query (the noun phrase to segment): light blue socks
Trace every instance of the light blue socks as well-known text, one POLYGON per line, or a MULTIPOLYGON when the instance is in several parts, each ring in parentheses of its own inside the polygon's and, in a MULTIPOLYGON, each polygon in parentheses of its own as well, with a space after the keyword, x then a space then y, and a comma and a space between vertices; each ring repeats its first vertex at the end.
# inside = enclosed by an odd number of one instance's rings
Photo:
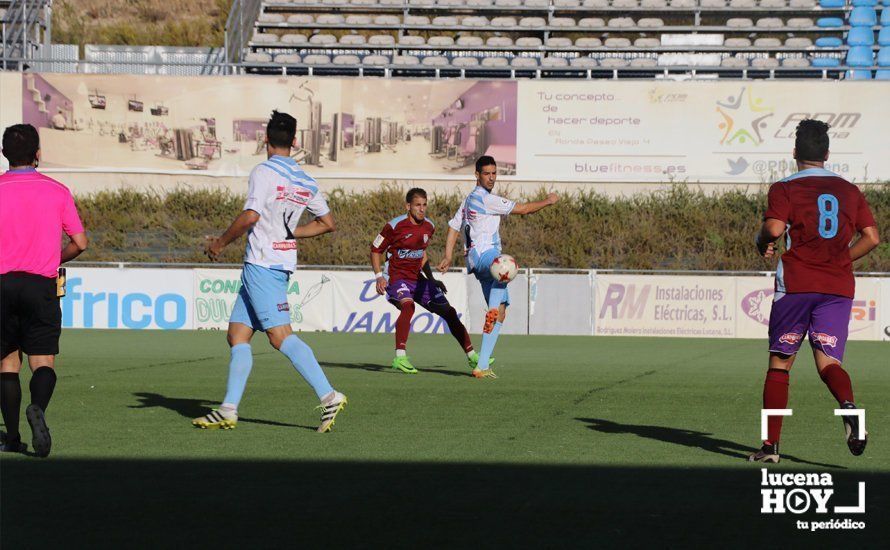
POLYGON ((252 366, 253 361, 250 343, 236 344, 231 349, 231 357, 229 367, 229 373, 227 385, 227 391, 224 399, 223 404, 236 409, 242 397, 252 366))
POLYGON ((300 375, 308 382, 315 392, 320 400, 326 395, 334 391, 317 361, 311 348, 295 335, 291 334, 282 343, 280 350, 291 362, 300 375))

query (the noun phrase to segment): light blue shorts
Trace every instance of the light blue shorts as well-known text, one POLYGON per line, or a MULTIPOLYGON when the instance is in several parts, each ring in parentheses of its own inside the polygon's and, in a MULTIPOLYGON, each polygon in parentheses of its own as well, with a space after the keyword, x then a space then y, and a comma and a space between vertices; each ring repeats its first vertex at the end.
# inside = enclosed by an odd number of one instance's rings
POLYGON ((471 249, 469 253, 468 263, 471 267, 470 272, 473 273, 481 285, 486 304, 489 304, 489 300, 492 288, 500 288, 504 289, 503 296, 501 303, 509 305, 509 292, 507 288, 507 283, 495 281, 490 272, 492 263, 503 253, 498 248, 493 248, 486 251, 480 255, 471 249))
POLYGON ((255 330, 262 331, 278 326, 291 324, 290 311, 287 299, 287 288, 290 272, 272 269, 249 263, 244 263, 241 279, 242 285, 232 311, 229 323, 240 323, 248 326, 255 330))

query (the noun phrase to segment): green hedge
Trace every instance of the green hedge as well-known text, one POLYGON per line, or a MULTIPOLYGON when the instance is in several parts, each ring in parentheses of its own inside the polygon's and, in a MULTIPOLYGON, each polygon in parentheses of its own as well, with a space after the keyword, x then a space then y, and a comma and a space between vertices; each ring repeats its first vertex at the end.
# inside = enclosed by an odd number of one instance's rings
MULTIPOLYGON (((766 270, 772 265, 757 257, 752 244, 765 204, 765 194, 750 195, 739 191, 710 196, 679 184, 667 191, 643 194, 628 198, 611 198, 595 193, 581 193, 565 198, 557 205, 530 216, 511 216, 501 224, 505 251, 515 256, 521 265, 535 267, 647 269, 766 270)), ((79 259, 97 261, 133 261, 206 262, 202 249, 204 235, 221 233, 242 208, 243 196, 223 191, 176 191, 163 194, 123 190, 78 197, 78 205, 91 239, 91 248, 79 259)), ((404 194, 398 187, 384 185, 369 193, 346 193, 338 188, 329 193, 329 203, 338 226, 338 232, 300 242, 300 264, 351 265, 368 263, 369 244, 386 221, 404 212, 404 194)), ((890 184, 872 186, 865 192, 881 229, 882 245, 855 267, 859 270, 890 272, 890 184)), ((439 228, 429 251, 436 262, 443 252, 448 219, 463 198, 457 194, 430 196, 428 215, 439 228)), ((244 245, 243 239, 225 249, 222 261, 240 263, 244 245)), ((544 196, 543 188, 536 196, 517 198, 532 199, 544 196)))

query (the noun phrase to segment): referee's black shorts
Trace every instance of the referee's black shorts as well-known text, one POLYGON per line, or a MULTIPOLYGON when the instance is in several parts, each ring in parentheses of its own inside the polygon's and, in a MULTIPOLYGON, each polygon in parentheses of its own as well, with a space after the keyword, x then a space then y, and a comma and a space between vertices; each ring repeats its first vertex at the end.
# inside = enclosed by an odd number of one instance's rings
POLYGON ((61 332, 61 315, 60 300, 57 296, 56 279, 23 272, 10 272, 0 275, 0 356, 5 357, 10 353, 19 350, 29 355, 57 355, 59 351, 59 340, 61 332))

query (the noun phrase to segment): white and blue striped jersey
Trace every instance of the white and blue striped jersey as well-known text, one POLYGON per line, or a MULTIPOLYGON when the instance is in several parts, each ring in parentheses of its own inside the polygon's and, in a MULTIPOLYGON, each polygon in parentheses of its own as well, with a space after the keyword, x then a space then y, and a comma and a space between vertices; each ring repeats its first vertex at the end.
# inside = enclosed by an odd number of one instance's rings
POLYGON ((499 232, 501 216, 509 215, 516 205, 514 201, 492 194, 481 186, 477 186, 465 199, 454 216, 449 222, 449 227, 461 233, 468 256, 471 252, 480 255, 492 248, 501 250, 501 240, 499 232))
POLYGON ((307 208, 316 218, 327 214, 330 210, 314 179, 303 171, 299 164, 291 158, 276 155, 255 167, 250 174, 247 200, 243 210, 255 210, 261 218, 248 233, 244 262, 290 272, 295 270, 297 263, 297 242, 293 234, 303 213, 307 208))

